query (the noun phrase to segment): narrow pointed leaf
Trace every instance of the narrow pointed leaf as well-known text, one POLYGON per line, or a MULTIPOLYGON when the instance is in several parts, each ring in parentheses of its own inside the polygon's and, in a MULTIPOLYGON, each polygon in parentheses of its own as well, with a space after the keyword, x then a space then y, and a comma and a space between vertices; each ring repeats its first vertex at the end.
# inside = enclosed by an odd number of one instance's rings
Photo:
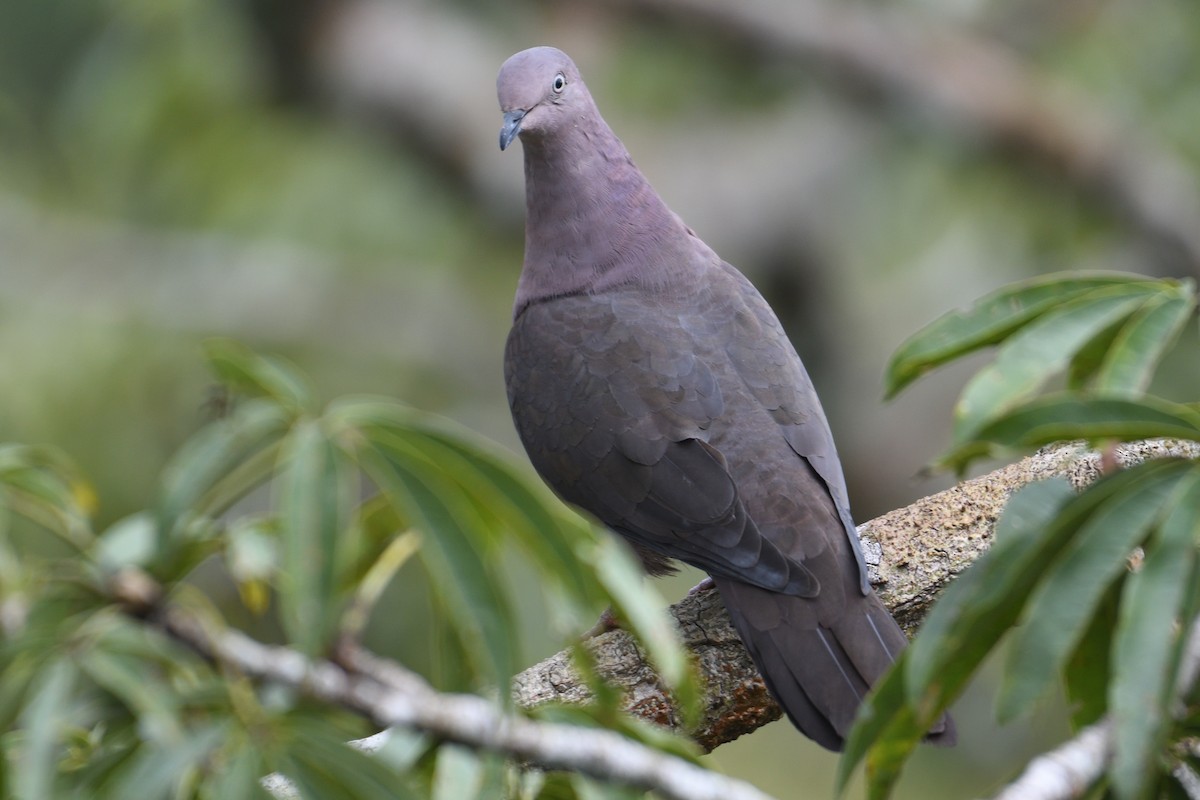
POLYGON ((981 299, 968 309, 953 311, 939 318, 900 345, 888 365, 886 380, 886 394, 889 398, 926 372, 975 350, 998 343, 1043 313, 1091 290, 1133 283, 1148 283, 1144 277, 1115 273, 1059 273, 1032 279, 1005 287, 981 299))
POLYGON ((231 415, 207 426, 190 439, 164 469, 161 496, 158 508, 159 536, 163 537, 172 535, 177 524, 187 511, 194 510, 199 500, 221 479, 245 459, 277 440, 285 431, 289 422, 287 415, 274 403, 264 400, 252 400, 240 404, 231 415))
POLYGON ((687 715, 691 713, 699 699, 698 690, 691 679, 689 662, 667 615, 662 612, 662 600, 643 578, 642 570, 627 546, 611 537, 602 537, 587 550, 599 578, 613 600, 613 609, 632 629, 636 636, 646 648, 651 660, 666 683, 677 690, 677 699, 687 715))
MULTIPOLYGON (((921 733, 915 726, 915 715, 908 701, 905 676, 909 651, 905 651, 880 682, 876 684, 859 709, 854 725, 846 739, 842 755, 839 759, 836 777, 835 791, 839 796, 844 793, 856 767, 864 760, 875 743, 882 741, 888 732, 895 739, 897 733, 907 725, 919 740, 921 733)), ((894 742, 889 748, 899 747, 894 742)))
POLYGON ((538 491, 519 479, 511 467, 480 452, 467 453, 463 442, 449 441, 439 437, 438 441, 459 454, 462 479, 472 479, 471 489, 494 510, 500 512, 523 550, 536 561, 547 577, 558 578, 564 587, 571 589, 580 602, 597 602, 598 593, 588 590, 596 585, 573 548, 581 538, 590 538, 589 526, 574 513, 561 508, 561 504, 546 491, 538 491))
POLYGON ((1123 581, 1118 580, 1111 585, 1100 601, 1085 632, 1071 655, 1063 674, 1072 730, 1076 732, 1087 726, 1095 723, 1108 712, 1108 693, 1112 672, 1112 646, 1123 581))
POLYGON ((143 745, 119 774, 107 797, 113 800, 135 797, 147 800, 172 800, 178 793, 178 787, 192 771, 200 768, 228 734, 228 726, 216 724, 193 730, 169 745, 143 745))
POLYGON ((526 553, 535 560, 547 577, 557 579, 576 596, 592 605, 603 604, 596 591, 596 583, 574 549, 577 540, 590 536, 588 525, 575 514, 565 509, 543 484, 526 479, 498 449, 450 422, 417 412, 392 402, 368 398, 340 400, 331 407, 330 417, 357 428, 390 430, 397 435, 419 437, 428 447, 437 448, 437 462, 446 464, 467 491, 504 523, 526 553))
POLYGON ((1098 441, 1103 440, 1131 441, 1150 438, 1200 439, 1200 412, 1189 406, 1148 396, 1135 400, 1119 398, 1083 398, 1071 393, 1056 393, 1029 401, 992 421, 975 433, 971 444, 954 449, 939 459, 938 464, 960 468, 969 461, 988 453, 985 442, 1006 449, 1030 449, 1061 441, 1072 440, 1098 441))
POLYGON ((144 676, 145 661, 112 652, 101 646, 95 646, 80 658, 80 667, 87 676, 119 699, 137 719, 140 733, 145 739, 178 741, 183 738, 183 728, 177 698, 162 681, 144 676))
POLYGON ((153 517, 148 512, 138 512, 116 522, 100 535, 93 551, 94 556, 105 569, 115 570, 123 566, 134 565, 142 568, 149 563, 155 554, 156 529, 153 517))
POLYGON ((939 703, 958 692, 1021 612, 1030 589, 1035 585, 1049 559, 1069 541, 1074 525, 1102 500, 1128 480, 1120 477, 1093 485, 1087 495, 1076 496, 1067 481, 1056 479, 1029 484, 1013 495, 1000 519, 991 548, 948 586, 925 620, 907 655, 906 688, 909 703, 939 703))
POLYGON ((315 800, 338 797, 354 798, 358 800, 406 800, 413 796, 401 776, 380 760, 346 744, 330 729, 318 723, 306 722, 293 725, 294 738, 289 747, 289 756, 297 773, 283 772, 291 779, 301 778, 304 795, 315 800))
POLYGON ((643 790, 619 784, 606 783, 575 773, 570 776, 571 785, 575 792, 578 800, 643 800, 647 793, 643 790))
POLYGON ((460 639, 469 649, 476 667, 491 673, 488 678, 504 685, 517 668, 514 642, 517 634, 511 606, 492 563, 484 559, 497 548, 470 518, 469 504, 461 502, 455 489, 438 475, 437 469, 419 456, 403 438, 380 433, 370 447, 360 452, 363 465, 379 487, 422 534, 422 560, 433 575, 435 588, 445 600, 461 632, 460 639))
POLYGON ((1106 328, 1077 350, 1071 358, 1066 373, 1066 389, 1070 391, 1082 391, 1100 368, 1107 354, 1120 333, 1128 326, 1133 319, 1147 307, 1161 302, 1161 297, 1152 296, 1143 300, 1141 306, 1135 309, 1127 316, 1116 319, 1106 328))
POLYGON ((1118 286, 1086 293, 1067 303, 1058 305, 1008 339, 1000 348, 995 360, 978 372, 965 388, 955 408, 955 443, 967 442, 975 432, 992 419, 1034 394, 1048 378, 1062 371, 1078 350, 1107 328, 1142 304, 1149 289, 1118 286))
POLYGON ((261 785, 262 777, 268 773, 261 753, 249 742, 240 741, 236 740, 237 747, 227 744, 223 755, 224 760, 209 776, 207 780, 208 797, 214 800, 256 800, 264 795, 261 785))
POLYGON ((254 397, 267 397, 295 413, 313 409, 313 394, 306 382, 292 366, 278 357, 260 355, 239 343, 228 339, 213 339, 205 342, 203 346, 205 358, 222 382, 239 392, 254 397))
POLYGON ((74 547, 84 549, 93 542, 88 517, 94 503, 94 495, 89 485, 69 459, 54 447, 0 444, 0 505, 19 513, 57 534, 74 547))
POLYGON ((1187 462, 1165 461, 1149 463, 1150 469, 1138 469, 1140 480, 1128 482, 1121 493, 1111 496, 1093 512, 1042 577, 1028 602, 1021 624, 1014 633, 997 702, 997 717, 1003 723, 1024 712, 1053 684, 1086 629, 1097 604, 1111 582, 1127 567, 1129 553, 1144 539, 1162 511, 1164 501, 1189 468, 1187 462))
POLYGON ((1111 709, 1114 726, 1114 758, 1110 773, 1114 791, 1120 800, 1133 800, 1146 796, 1154 765, 1166 740, 1177 663, 1174 657, 1180 645, 1181 631, 1189 628, 1181 618, 1190 579, 1195 575, 1196 542, 1200 536, 1200 468, 1194 466, 1170 501, 1169 512, 1147 550, 1141 569, 1129 577, 1121 606, 1113 652, 1115 678, 1111 687, 1111 709))
POLYGON ((291 642, 305 654, 317 654, 328 642, 340 617, 344 599, 339 592, 339 575, 346 565, 345 553, 349 545, 347 529, 352 499, 352 488, 340 452, 326 438, 317 421, 306 421, 294 430, 282 454, 283 471, 280 477, 279 509, 283 528, 283 555, 279 585, 282 622, 291 642))
POLYGON ((55 789, 59 744, 59 731, 68 722, 71 699, 78 673, 73 664, 65 658, 54 662, 35 680, 34 693, 21 715, 20 722, 25 734, 22 746, 22 756, 13 773, 14 795, 17 800, 40 800, 57 796, 55 789))
POLYGON ((479 795, 483 777, 483 766, 479 757, 471 749, 446 743, 438 749, 436 768, 434 774, 432 800, 475 800, 479 795))
MULTIPOLYGON (((562 506, 540 483, 532 485, 497 453, 468 441, 452 424, 389 402, 367 399, 340 401, 331 408, 330 418, 354 428, 370 441, 406 442, 408 448, 423 451, 441 471, 452 475, 455 488, 467 496, 520 544, 521 548, 545 574, 560 603, 552 612, 577 620, 587 612, 594 615, 607 604, 620 605, 611 595, 615 586, 606 586, 594 573, 596 547, 606 548, 612 543, 578 515, 562 506)), ((661 644, 649 645, 648 638, 661 636, 661 626, 642 628, 640 617, 630 619, 631 633, 646 642, 653 659, 660 659, 668 667, 662 678, 685 698, 700 695, 695 688, 674 683, 682 677, 691 679, 691 672, 672 667, 680 658, 659 652, 661 644)), ((609 577, 624 592, 624 584, 614 574, 609 577)), ((640 570, 635 570, 639 588, 642 584, 640 570)), ((670 647, 679 647, 672 634, 670 647)), ((604 562, 610 569, 613 562, 604 562)))
POLYGON ((1178 294, 1142 308, 1127 323, 1113 342, 1100 367, 1093 383, 1093 387, 1097 392, 1134 396, 1146 390, 1165 352, 1175 342, 1187 321, 1193 315, 1196 305, 1193 285, 1187 281, 1179 287, 1178 294))

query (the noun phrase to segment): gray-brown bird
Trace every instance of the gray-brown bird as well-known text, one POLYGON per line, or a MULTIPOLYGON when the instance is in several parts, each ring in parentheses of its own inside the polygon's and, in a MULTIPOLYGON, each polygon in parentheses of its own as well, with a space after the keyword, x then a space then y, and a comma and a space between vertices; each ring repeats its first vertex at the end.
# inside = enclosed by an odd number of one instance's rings
MULTIPOLYGON (((507 390, 515 425, 534 467, 560 496, 594 515, 632 543, 651 575, 669 573, 674 558, 709 573, 766 684, 797 728, 826 748, 839 751, 865 694, 907 644, 906 637, 870 588, 849 507, 846 485, 826 419, 805 368, 770 307, 747 279, 710 249, 664 204, 601 116, 572 59, 556 48, 537 47, 515 54, 502 65, 496 85, 503 118, 501 150, 519 136, 523 146, 527 202, 526 245, 505 360, 507 390)), ((948 744, 954 733, 947 717, 930 735, 948 744)))

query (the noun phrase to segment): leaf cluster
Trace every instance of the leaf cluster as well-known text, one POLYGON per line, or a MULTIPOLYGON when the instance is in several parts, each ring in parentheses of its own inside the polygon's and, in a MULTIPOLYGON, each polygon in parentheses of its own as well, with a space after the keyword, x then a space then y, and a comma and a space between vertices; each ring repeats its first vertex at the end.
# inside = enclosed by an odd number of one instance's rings
MULTIPOLYGON (((1195 733, 1195 699, 1179 683, 1181 656, 1200 609, 1200 462, 1162 458, 1127 469, 1114 468, 1079 494, 1062 478, 1030 485, 1013 495, 998 526, 991 549, 947 587, 913 644, 865 704, 839 769, 843 785, 857 763, 866 762, 871 797, 888 796, 907 757, 1006 635, 1009 645, 996 707, 1001 722, 1026 713, 1062 678, 1077 728, 1107 717, 1114 733, 1113 756, 1100 791, 1125 800, 1180 792, 1174 773, 1180 758, 1170 744, 1195 733)), ((1000 290, 967 309, 943 316, 899 347, 890 366, 888 389, 892 395, 929 370, 983 347, 996 347, 996 357, 968 383, 956 408, 953 446, 939 463, 960 470, 980 456, 1035 447, 1063 440, 1078 440, 1111 448, 1116 442, 1162 437, 1200 442, 1200 415, 1196 407, 1144 394, 1159 363, 1197 308, 1192 282, 1159 280, 1115 274, 1051 275, 1000 290), (1038 396, 1046 381, 1065 372, 1066 388, 1038 396)))
MULTIPOLYGON (((642 580, 631 556, 595 525, 563 507, 544 487, 521 474, 500 450, 450 422, 381 398, 343 398, 321 408, 301 375, 282 360, 259 356, 232 342, 208 344, 207 359, 233 398, 220 418, 195 433, 164 470, 157 505, 99 532, 91 529, 87 483, 58 452, 19 445, 0 447, 0 724, 6 733, 0 769, 6 796, 32 800, 49 797, 242 798, 265 796, 260 780, 279 771, 307 798, 621 797, 621 790, 578 778, 523 773, 501 758, 435 742, 417 732, 395 732, 376 757, 346 746, 346 740, 363 733, 361 719, 306 699, 302 687, 259 686, 227 664, 211 663, 153 622, 166 603, 186 610, 217 630, 229 623, 188 578, 202 562, 218 562, 233 580, 246 611, 275 613, 285 646, 311 657, 335 657, 340 644, 355 641, 374 613, 407 614, 407 610, 376 608, 384 587, 420 569, 435 595, 433 624, 453 639, 463 663, 455 665, 477 691, 488 691, 506 708, 511 702, 505 688, 518 667, 520 626, 503 561, 513 550, 534 569, 554 625, 573 638, 610 605, 638 639, 688 712, 699 693, 681 647, 642 580), (131 571, 151 576, 163 591, 138 610, 115 601, 112 586, 131 571), (30 540, 56 540, 56 547, 27 547, 30 540)), ((618 698, 596 682, 597 716, 615 717, 618 698)), ((669 750, 680 745, 628 725, 628 734, 669 750)), ((578 647, 584 673, 591 674, 586 648, 578 647)))

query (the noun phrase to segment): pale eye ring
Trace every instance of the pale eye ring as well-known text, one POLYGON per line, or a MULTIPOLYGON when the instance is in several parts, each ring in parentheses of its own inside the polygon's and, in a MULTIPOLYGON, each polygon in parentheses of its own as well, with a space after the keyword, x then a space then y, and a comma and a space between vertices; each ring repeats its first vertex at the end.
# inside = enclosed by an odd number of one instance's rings
POLYGON ((555 93, 560 93, 564 90, 566 83, 565 77, 562 73, 558 73, 554 78, 552 85, 552 88, 555 93))

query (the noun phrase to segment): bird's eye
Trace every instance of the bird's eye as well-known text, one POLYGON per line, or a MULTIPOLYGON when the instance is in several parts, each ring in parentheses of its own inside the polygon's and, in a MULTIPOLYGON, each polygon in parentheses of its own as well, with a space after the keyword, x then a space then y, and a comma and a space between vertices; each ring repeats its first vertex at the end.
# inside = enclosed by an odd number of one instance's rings
POLYGON ((565 76, 561 73, 557 73, 552 84, 552 88, 555 93, 560 93, 564 90, 566 83, 565 76))

